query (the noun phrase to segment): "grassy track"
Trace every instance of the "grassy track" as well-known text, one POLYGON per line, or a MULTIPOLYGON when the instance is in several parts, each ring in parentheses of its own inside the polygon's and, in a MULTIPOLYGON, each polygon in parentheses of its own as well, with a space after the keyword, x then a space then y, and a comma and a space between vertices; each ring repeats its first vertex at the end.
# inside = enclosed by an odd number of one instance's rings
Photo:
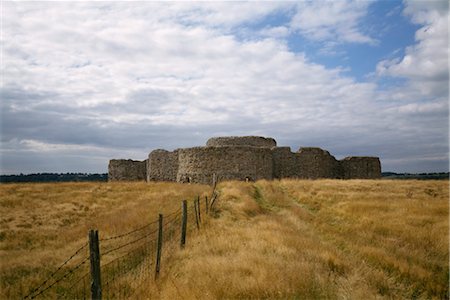
MULTIPOLYGON (((185 250, 174 252, 170 261, 166 261, 159 281, 140 288, 134 294, 136 298, 189 299, 275 299, 313 299, 322 298, 375 299, 448 298, 449 262, 449 192, 448 181, 334 180, 283 180, 279 181, 259 181, 255 183, 224 182, 219 185, 220 195, 214 217, 206 220, 198 234, 189 238, 185 250)), ((198 185, 127 183, 62 183, 58 184, 16 184, 0 185, 1 241, 1 298, 18 298, 26 287, 37 283, 65 259, 68 253, 84 242, 89 228, 98 228, 101 235, 112 235, 138 227, 155 218, 159 211, 169 212, 179 207, 181 199, 210 193, 210 187, 198 185)))
POLYGON ((166 299, 183 298, 239 298, 321 299, 325 298, 370 299, 380 298, 395 299, 428 298, 447 299, 449 278, 448 265, 448 204, 448 181, 423 181, 353 180, 347 181, 325 180, 307 181, 283 180, 279 181, 261 181, 254 183, 230 182, 220 184, 221 194, 217 218, 210 221, 208 228, 183 252, 179 252, 170 275, 156 293, 158 297, 166 299))

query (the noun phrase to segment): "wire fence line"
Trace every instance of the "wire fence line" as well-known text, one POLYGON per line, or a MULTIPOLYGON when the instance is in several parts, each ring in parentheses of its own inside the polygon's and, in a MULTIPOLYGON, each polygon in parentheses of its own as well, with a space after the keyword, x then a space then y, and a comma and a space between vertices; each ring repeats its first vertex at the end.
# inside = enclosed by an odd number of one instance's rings
POLYGON ((60 299, 126 299, 132 297, 138 287, 146 283, 150 284, 152 278, 157 279, 161 270, 163 253, 170 253, 179 247, 183 248, 187 241, 187 234, 200 230, 204 219, 213 209, 218 195, 214 184, 211 196, 202 198, 198 197, 190 201, 183 200, 180 208, 165 215, 160 214, 158 219, 130 231, 99 239, 97 230, 90 230, 89 235, 89 240, 78 248, 53 272, 40 284, 35 287, 28 289, 28 293, 23 299, 49 298, 60 299))

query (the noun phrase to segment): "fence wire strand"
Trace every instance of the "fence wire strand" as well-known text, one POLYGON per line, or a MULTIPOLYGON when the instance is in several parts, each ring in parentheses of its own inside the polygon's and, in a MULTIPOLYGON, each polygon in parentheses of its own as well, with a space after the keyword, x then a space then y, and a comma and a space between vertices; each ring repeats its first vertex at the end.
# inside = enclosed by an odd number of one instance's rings
POLYGON ((163 226, 167 226, 165 225, 170 224, 177 220, 178 220, 181 215, 181 214, 177 215, 176 215, 172 218, 168 220, 167 221, 165 216, 164 219, 165 222, 163 224, 163 226))
POLYGON ((126 292, 129 289, 123 288, 129 286, 137 281, 141 281, 145 279, 150 272, 150 268, 153 266, 152 253, 156 240, 154 239, 131 250, 126 254, 115 259, 102 266, 103 271, 106 275, 104 287, 105 295, 105 299, 119 299, 132 295, 126 292), (127 277, 132 276, 131 280, 127 277))
MULTIPOLYGON (((152 230, 148 229, 160 221, 156 220, 127 232, 101 239, 98 242, 113 242, 122 239, 133 239, 119 245, 109 245, 107 250, 100 254, 104 257, 113 254, 117 251, 131 245, 140 243, 119 256, 101 265, 104 283, 103 288, 106 299, 114 299, 133 296, 151 276, 152 267, 156 265, 157 236, 150 238, 158 232, 159 228, 152 230), (143 235, 136 238, 135 233, 143 233, 143 235), (145 232, 146 228, 149 232, 145 232)), ((77 271, 90 259, 90 255, 84 256, 80 262, 67 270, 60 276, 55 276, 84 249, 90 244, 86 243, 79 248, 39 285, 26 295, 23 299, 33 299, 40 296, 77 271)), ((181 234, 183 218, 182 207, 163 216, 163 221, 162 225, 163 237, 164 256, 170 257, 178 245, 176 236, 181 234)), ((200 226, 208 211, 212 209, 218 195, 214 187, 210 198, 202 206, 200 197, 188 202, 186 214, 187 220, 187 232, 192 232, 200 226)), ((85 299, 89 297, 89 274, 88 269, 79 275, 75 275, 72 281, 68 280, 69 285, 57 289, 56 299, 85 299)))
MULTIPOLYGON (((77 284, 81 282, 81 280, 84 280, 89 274, 89 272, 86 272, 86 273, 75 281, 68 289, 69 291, 73 289, 77 284)), ((64 296, 68 295, 67 294, 67 292, 66 292, 64 296)))
POLYGON ((60 282, 64 279, 69 275, 71 274, 85 263, 89 260, 89 257, 87 258, 73 268, 67 272, 61 277, 52 284, 50 285, 46 288, 41 291, 37 294, 31 297, 31 299, 33 299, 42 294, 49 289, 55 285, 60 282))
POLYGON ((124 237, 130 235, 134 233, 142 230, 152 225, 157 223, 158 222, 157 220, 152 222, 151 222, 143 226, 130 231, 125 233, 110 237, 101 239, 98 240, 100 241, 107 241, 116 239, 124 237))
POLYGON ((53 278, 58 271, 59 271, 66 265, 79 253, 86 247, 87 247, 88 243, 86 243, 83 245, 78 249, 65 261, 58 267, 56 271, 55 271, 45 280, 36 288, 33 290, 27 295, 23 298, 25 299, 29 298, 29 297, 41 289, 47 282, 53 278))
POLYGON ((151 235, 159 231, 157 230, 151 231, 153 232, 148 233, 142 237, 139 238, 126 243, 119 246, 115 248, 109 250, 102 254, 104 256, 108 255, 109 254, 127 246, 135 243, 142 240, 151 235))

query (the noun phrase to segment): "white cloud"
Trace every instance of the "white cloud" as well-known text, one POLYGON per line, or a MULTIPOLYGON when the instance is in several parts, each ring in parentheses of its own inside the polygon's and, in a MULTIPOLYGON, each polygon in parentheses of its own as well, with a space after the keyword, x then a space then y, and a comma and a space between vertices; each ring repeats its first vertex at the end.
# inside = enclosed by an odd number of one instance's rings
POLYGON ((412 103, 399 106, 395 108, 397 112, 402 113, 410 114, 414 114, 435 113, 444 112, 448 109, 447 104, 444 100, 440 102, 434 103, 412 103))
POLYGON ((303 1, 299 2, 297 12, 291 22, 291 27, 309 39, 322 42, 345 43, 361 43, 374 45, 378 41, 362 32, 360 24, 361 20, 367 13, 368 8, 371 3, 370 1, 360 1, 346 0, 344 1, 303 1))
MULTIPOLYGON (((19 25, 6 22, 6 34, 19 31, 23 34, 7 36, 5 47, 7 53, 5 86, 20 83, 30 89, 56 92, 59 96, 48 101, 69 107, 91 109, 101 105, 120 105, 121 111, 97 116, 100 120, 117 122, 176 125, 188 124, 204 124, 212 121, 226 123, 244 116, 252 116, 266 123, 278 122, 280 115, 287 122, 303 117, 314 122, 313 114, 324 114, 331 94, 341 94, 335 90, 344 91, 342 97, 331 97, 343 107, 349 106, 349 100, 360 102, 365 100, 344 95, 351 90, 355 91, 368 89, 369 94, 371 87, 340 76, 339 70, 330 70, 310 62, 302 55, 293 55, 284 43, 269 38, 260 40, 240 41, 226 31, 198 25, 180 25, 174 17, 182 14, 183 19, 193 20, 198 16, 199 23, 210 24, 217 19, 217 24, 227 22, 233 24, 228 17, 236 13, 236 4, 227 10, 223 4, 206 5, 200 11, 184 4, 169 15, 162 7, 151 3, 138 9, 122 4, 105 8, 95 5, 76 5, 76 9, 64 6, 48 6, 43 10, 27 10, 19 5, 10 5, 8 15, 13 19, 22 19, 19 25), (158 101, 145 94, 137 101, 151 106, 157 104, 157 108, 146 109, 139 105, 128 105, 131 96, 150 89, 163 91, 158 101), (16 54, 15 47, 28 54, 26 59, 16 54), (271 107, 280 107, 275 113, 271 107), (59 26, 51 26, 47 20, 59 26), (300 77, 303 84, 297 84, 300 77)), ((276 9, 273 5, 263 5, 264 9, 251 10, 249 5, 243 5, 242 20, 253 20, 276 9)), ((272 27, 271 32, 282 32, 286 29, 272 27)), ((338 119, 343 123, 346 115, 341 115, 338 119)))
POLYGON ((288 27, 284 26, 276 26, 272 27, 266 27, 261 30, 260 31, 259 33, 261 36, 273 38, 285 38, 290 34, 290 30, 288 27))
POLYGON ((228 2, 198 2, 196 3, 190 2, 171 4, 169 11, 177 11, 176 16, 178 20, 185 24, 205 25, 209 27, 219 27, 227 29, 243 24, 251 24, 257 22, 266 16, 274 13, 278 11, 282 11, 292 6, 290 2, 276 1, 259 2, 257 3, 250 1, 246 2, 238 1, 230 1, 228 2))
POLYGON ((27 139, 19 141, 19 145, 26 151, 39 152, 39 153, 44 152, 57 152, 59 153, 64 152, 68 152, 91 151, 89 152, 103 150, 105 149, 100 147, 87 145, 71 144, 61 144, 47 143, 37 140, 27 139))
POLYGON ((1 167, 1 174, 34 173, 57 172, 89 172, 93 173, 100 172, 105 172, 105 167, 110 159, 115 158, 121 158, 141 160, 146 159, 146 155, 142 153, 142 149, 124 148, 113 148, 91 145, 64 143, 51 143, 40 140, 26 139, 19 140, 15 138, 3 143, 2 141, 0 150, 2 154, 1 167))
POLYGON ((416 0, 404 0, 405 7, 404 14, 411 17, 413 22, 420 24, 425 24, 433 22, 433 16, 439 15, 444 16, 448 14, 449 5, 448 1, 444 0, 419 1, 416 0))
MULTIPOLYGON (((419 148, 430 155, 443 146, 435 147, 436 140, 441 140, 441 118, 434 128, 424 128, 421 116, 427 113, 426 122, 441 109, 444 97, 434 98, 434 104, 423 104, 411 89, 402 87, 382 94, 375 83, 358 82, 344 73, 341 68, 331 69, 311 61, 305 53, 294 53, 288 48, 286 38, 294 29, 309 38, 331 44, 340 42, 375 43, 373 39, 363 33, 359 25, 370 4, 366 2, 326 2, 323 8, 314 2, 301 3, 293 11, 293 23, 255 29, 256 38, 244 39, 233 32, 248 24, 256 24, 266 17, 293 7, 292 3, 265 3, 260 6, 253 3, 162 3, 148 2, 116 3, 36 3, 6 2, 4 6, 3 31, 4 78, 1 103, 2 143, 28 153, 40 154, 40 160, 50 159, 45 154, 60 155, 62 161, 68 156, 85 155, 82 165, 77 158, 71 161, 73 166, 87 166, 89 161, 99 168, 106 167, 108 157, 127 157, 143 159, 152 148, 202 145, 210 135, 270 135, 293 146, 315 145, 343 155, 380 155, 387 157, 405 154, 399 145, 417 152, 419 148), (90 156, 95 156, 99 159, 92 163, 90 156), (141 149, 142 155, 136 154, 141 149)), ((405 74, 413 78, 406 67, 396 67, 400 60, 386 63, 385 74, 405 74)), ((21 162, 21 156, 9 159, 9 169, 21 162)), ((413 46, 410 51, 413 56, 420 52, 413 46)), ((428 32, 418 42, 428 40, 428 32)), ((425 51, 422 55, 432 55, 425 51)))
POLYGON ((449 54, 448 31, 448 3, 446 9, 443 1, 431 1, 427 2, 415 1, 406 2, 405 14, 411 17, 414 22, 424 25, 415 33, 416 44, 407 48, 404 56, 382 61, 377 66, 377 73, 381 76, 385 76, 402 77, 408 79, 410 83, 409 87, 424 96, 431 97, 448 97, 448 87, 449 73, 448 58, 449 54))

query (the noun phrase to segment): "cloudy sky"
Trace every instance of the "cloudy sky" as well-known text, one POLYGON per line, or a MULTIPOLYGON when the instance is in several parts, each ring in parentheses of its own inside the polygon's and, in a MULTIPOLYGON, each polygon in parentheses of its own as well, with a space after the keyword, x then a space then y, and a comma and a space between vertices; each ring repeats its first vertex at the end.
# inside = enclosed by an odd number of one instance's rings
POLYGON ((262 2, 62 2, 2 1, 1 80, 1 174, 45 172, 106 172, 109 158, 145 159, 152 149, 163 148, 170 150, 180 147, 203 145, 209 137, 227 135, 258 135, 275 137, 279 145, 291 147, 294 152, 301 146, 317 146, 328 150, 339 159, 349 155, 380 156, 383 171, 410 172, 449 171, 449 82, 448 1, 339 1, 262 2))

